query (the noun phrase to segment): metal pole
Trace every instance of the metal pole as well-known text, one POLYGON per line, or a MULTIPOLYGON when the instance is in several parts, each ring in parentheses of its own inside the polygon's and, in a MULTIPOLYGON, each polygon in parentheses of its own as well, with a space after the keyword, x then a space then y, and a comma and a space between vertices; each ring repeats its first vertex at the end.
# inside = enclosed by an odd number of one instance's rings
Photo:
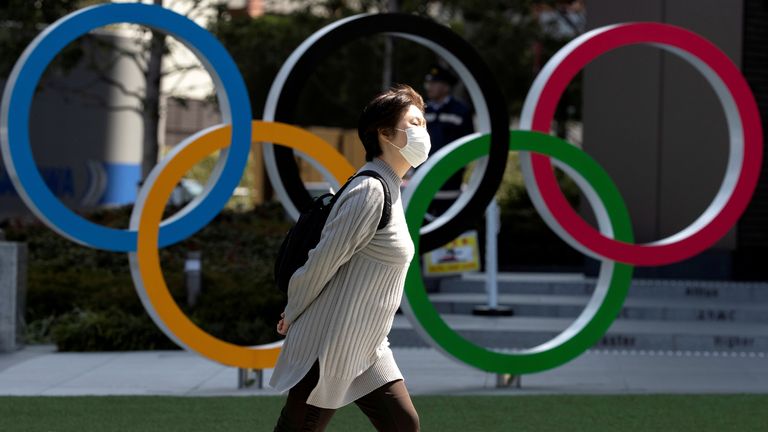
POLYGON ((521 375, 503 374, 496 374, 496 388, 505 388, 510 387, 517 388, 521 388, 521 375))
POLYGON ((186 287, 187 295, 187 304, 190 306, 194 306, 201 291, 201 252, 189 252, 186 259, 185 264, 186 287))
POLYGON ((252 387, 255 383, 257 389, 263 389, 263 369, 238 368, 238 389, 243 389, 252 387))
POLYGON ((498 264, 498 256, 497 239, 499 228, 499 221, 498 206, 494 197, 488 205, 486 214, 486 291, 488 294, 488 309, 496 309, 498 306, 498 284, 497 280, 498 264))
POLYGON ((499 316, 509 316, 513 314, 512 308, 498 305, 498 254, 497 239, 500 226, 500 219, 499 208, 494 198, 489 204, 486 211, 486 232, 485 261, 486 291, 488 298, 487 305, 481 306, 476 306, 472 313, 476 315, 499 316))

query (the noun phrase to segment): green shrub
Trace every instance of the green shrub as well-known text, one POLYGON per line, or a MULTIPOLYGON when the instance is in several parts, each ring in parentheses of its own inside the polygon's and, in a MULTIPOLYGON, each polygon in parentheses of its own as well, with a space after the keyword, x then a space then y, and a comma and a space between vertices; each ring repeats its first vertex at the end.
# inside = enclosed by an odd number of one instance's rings
MULTIPOLYGON (((560 239, 545 223, 528 196, 518 162, 517 153, 510 153, 510 157, 502 184, 497 195, 500 211, 500 225, 498 254, 500 271, 514 271, 581 270, 584 263, 584 257, 560 239)), ((560 170, 555 170, 556 177, 565 196, 574 208, 578 208, 581 195, 576 184, 560 170)), ((484 245, 485 240, 485 229, 483 221, 479 226, 480 241, 484 245)))
POLYGON ((28 323, 25 328, 24 341, 28 344, 47 344, 54 343, 50 334, 52 326, 55 322, 56 316, 51 315, 51 316, 39 319, 28 323))
POLYGON ((116 307, 103 311, 74 310, 59 317, 52 328, 52 336, 60 351, 111 351, 169 349, 176 348, 175 344, 159 331, 148 315, 135 315, 127 313, 116 307))
POLYGON ((250 345, 270 342, 276 340, 274 325, 279 320, 285 300, 285 296, 273 286, 273 282, 271 268, 262 267, 252 272, 207 272, 203 279, 203 290, 192 313, 192 318, 200 327, 219 338, 235 344, 250 345), (270 287, 267 289, 259 289, 264 286, 270 287))
MULTIPOLYGON (((27 242, 29 250, 28 282, 26 318, 28 343, 53 342, 63 351, 167 349, 175 346, 152 322, 135 291, 126 254, 101 251, 82 246, 60 236, 42 224, 8 220, 2 226, 9 240, 27 242)), ((232 343, 248 345, 270 342, 278 339, 273 327, 284 307, 285 297, 273 286, 272 269, 277 250, 290 225, 279 203, 266 203, 246 213, 225 210, 202 230, 181 243, 160 250, 160 261, 169 291, 180 307, 199 327, 215 336, 232 343), (186 304, 184 264, 190 251, 202 252, 202 292, 193 308, 186 304)), ((92 221, 109 227, 124 228, 130 216, 130 207, 98 211, 84 216, 92 221)), ((172 208, 166 211, 166 217, 179 209, 172 208)))

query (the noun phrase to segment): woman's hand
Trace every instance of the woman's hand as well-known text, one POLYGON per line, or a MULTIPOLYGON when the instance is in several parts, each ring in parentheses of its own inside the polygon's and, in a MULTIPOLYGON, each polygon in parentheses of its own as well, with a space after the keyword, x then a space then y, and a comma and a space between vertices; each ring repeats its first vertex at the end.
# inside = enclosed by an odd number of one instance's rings
POLYGON ((288 331, 289 325, 286 324, 284 319, 285 315, 284 311, 282 314, 281 312, 281 318, 277 325, 277 332, 281 335, 285 336, 286 335, 288 331))

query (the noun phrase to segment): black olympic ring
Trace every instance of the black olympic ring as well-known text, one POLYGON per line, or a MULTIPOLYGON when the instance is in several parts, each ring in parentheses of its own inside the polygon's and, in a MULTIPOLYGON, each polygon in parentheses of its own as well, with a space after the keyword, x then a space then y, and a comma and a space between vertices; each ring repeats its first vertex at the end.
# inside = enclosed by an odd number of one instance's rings
MULTIPOLYGON (((471 194, 462 208, 433 230, 422 233, 420 248, 421 254, 435 249, 449 242, 468 229, 470 224, 478 215, 482 215, 501 183, 509 153, 509 120, 505 102, 490 70, 477 51, 466 41, 450 29, 431 20, 414 15, 390 13, 371 15, 357 15, 327 26, 308 38, 291 56, 281 70, 274 82, 265 108, 264 119, 292 123, 300 93, 316 65, 333 50, 355 39, 382 33, 410 39, 436 50, 453 55, 463 65, 474 80, 481 95, 490 120, 490 141, 490 151, 482 177, 474 190, 463 192, 471 194)), ((302 182, 292 149, 278 146, 273 148, 276 163, 278 180, 282 182, 288 196, 297 208, 302 208, 312 200, 302 182)), ((265 157, 270 157, 268 148, 265 148, 265 157)))

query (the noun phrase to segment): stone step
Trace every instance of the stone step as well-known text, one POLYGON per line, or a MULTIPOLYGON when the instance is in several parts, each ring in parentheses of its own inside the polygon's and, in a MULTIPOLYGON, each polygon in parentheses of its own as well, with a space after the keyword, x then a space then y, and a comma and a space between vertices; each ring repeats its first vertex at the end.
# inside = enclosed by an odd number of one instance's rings
MULTIPOLYGON (((631 297, 626 299, 624 306, 618 318, 623 319, 668 321, 743 322, 768 323, 768 302, 757 303, 753 302, 738 302, 716 299, 675 299, 631 297)), ((548 317, 575 318, 582 312, 590 297, 585 295, 575 296, 553 294, 549 295, 533 294, 499 294, 497 303, 512 308, 514 316, 529 317, 548 317)), ((487 304, 487 295, 476 293, 452 293, 432 293, 429 297, 438 312, 449 314, 472 314, 474 307, 487 304)))
MULTIPOLYGON (((768 303, 768 282, 742 282, 695 280, 638 279, 634 279, 628 293, 628 298, 643 297, 673 299, 714 299, 739 302, 759 302, 768 303)), ((594 289, 595 280, 580 274, 520 274, 500 273, 498 277, 498 290, 500 294, 542 294, 576 296, 591 295, 594 289)), ((485 293, 485 275, 481 273, 470 273, 457 277, 441 279, 438 290, 442 293, 485 293)))
MULTIPOLYGON (((615 321, 600 341, 594 345, 592 349, 617 349, 736 352, 768 352, 768 325, 739 323, 647 321, 624 319, 615 321)), ((518 317, 488 317, 468 315, 442 314, 443 318, 450 327, 472 342, 488 348, 510 348, 517 349, 530 348, 550 340, 569 326, 574 320, 566 318, 518 317)), ((427 346, 427 342, 422 339, 404 315, 397 314, 389 338, 392 346, 403 347, 427 346)))

